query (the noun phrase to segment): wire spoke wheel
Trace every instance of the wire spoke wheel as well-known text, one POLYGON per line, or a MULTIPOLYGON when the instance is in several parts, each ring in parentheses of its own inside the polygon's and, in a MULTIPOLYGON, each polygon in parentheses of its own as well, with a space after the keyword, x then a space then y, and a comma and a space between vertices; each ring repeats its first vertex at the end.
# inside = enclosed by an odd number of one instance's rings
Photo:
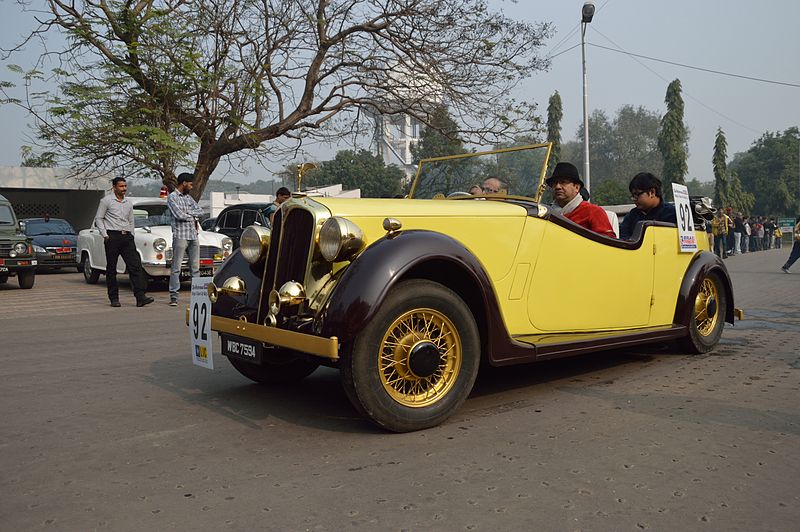
POLYGON ((702 282, 695 300, 695 322, 698 332, 701 336, 708 337, 714 332, 720 314, 719 301, 719 293, 716 285, 713 280, 709 278, 705 278, 702 282))
POLYGON ((340 366, 344 390, 358 411, 383 428, 397 432, 420 430, 440 424, 454 413, 467 398, 474 384, 480 364, 481 350, 480 334, 472 312, 459 296, 446 286, 422 278, 400 281, 389 293, 374 316, 361 330, 351 345, 343 351, 340 366))
POLYGON ((457 379, 461 365, 463 350, 461 340, 453 323, 441 312, 428 308, 410 310, 398 317, 389 327, 381 343, 379 354, 378 367, 381 383, 389 395, 396 401, 405 406, 412 407, 423 407, 433 404, 448 393, 457 379))

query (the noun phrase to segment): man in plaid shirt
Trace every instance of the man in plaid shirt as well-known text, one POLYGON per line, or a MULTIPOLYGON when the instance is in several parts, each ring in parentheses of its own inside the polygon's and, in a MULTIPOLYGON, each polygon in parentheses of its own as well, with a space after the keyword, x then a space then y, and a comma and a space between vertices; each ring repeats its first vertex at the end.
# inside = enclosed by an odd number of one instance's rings
POLYGON ((171 224, 173 239, 172 248, 173 252, 171 272, 169 283, 170 301, 170 306, 177 306, 180 283, 181 264, 187 252, 192 276, 199 276, 199 252, 200 248, 198 236, 199 220, 203 213, 199 206, 189 194, 193 187, 193 173, 181 173, 177 179, 177 187, 168 196, 167 203, 172 216, 171 224))

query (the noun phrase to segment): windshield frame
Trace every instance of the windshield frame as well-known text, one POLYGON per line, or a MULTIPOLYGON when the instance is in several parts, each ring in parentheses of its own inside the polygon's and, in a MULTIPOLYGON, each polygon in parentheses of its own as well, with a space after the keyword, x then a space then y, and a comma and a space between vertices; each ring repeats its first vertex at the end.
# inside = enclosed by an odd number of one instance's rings
MULTIPOLYGON (((517 198, 533 199, 536 203, 540 202, 542 196, 546 188, 545 183, 546 174, 552 150, 552 141, 547 143, 533 144, 476 152, 428 158, 420 160, 417 166, 417 171, 408 196, 409 199, 416 199, 415 195, 422 173, 425 164, 453 160, 508 153, 519 151, 525 151, 546 148, 546 152, 540 173, 538 183, 535 194, 532 198, 527 196, 512 196, 517 198)), ((474 199, 463 196, 458 196, 444 199, 474 199)), ((500 198, 509 196, 489 195, 489 197, 495 197, 500 198)))

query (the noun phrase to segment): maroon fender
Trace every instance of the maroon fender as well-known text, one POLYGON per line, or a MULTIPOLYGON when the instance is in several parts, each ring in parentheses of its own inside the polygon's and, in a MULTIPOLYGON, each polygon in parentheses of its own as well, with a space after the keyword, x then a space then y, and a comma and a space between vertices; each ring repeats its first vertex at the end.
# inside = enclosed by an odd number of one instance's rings
POLYGON ((726 290, 726 298, 725 321, 734 324, 734 306, 732 284, 726 267, 721 259, 715 254, 705 251, 696 255, 692 260, 685 274, 679 291, 674 318, 674 323, 681 325, 688 325, 693 315, 693 303, 696 297, 699 287, 698 281, 712 272, 719 274, 726 290))

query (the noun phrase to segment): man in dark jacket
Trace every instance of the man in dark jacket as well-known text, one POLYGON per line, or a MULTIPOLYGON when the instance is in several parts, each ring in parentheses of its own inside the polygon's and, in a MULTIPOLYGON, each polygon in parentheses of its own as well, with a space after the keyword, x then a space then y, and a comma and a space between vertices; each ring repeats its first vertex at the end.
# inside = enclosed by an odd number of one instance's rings
POLYGON ((629 185, 629 190, 636 207, 626 215, 620 225, 620 239, 631 240, 637 223, 649 220, 676 223, 676 213, 674 204, 664 202, 662 192, 662 182, 651 173, 642 172, 634 176, 629 185))

